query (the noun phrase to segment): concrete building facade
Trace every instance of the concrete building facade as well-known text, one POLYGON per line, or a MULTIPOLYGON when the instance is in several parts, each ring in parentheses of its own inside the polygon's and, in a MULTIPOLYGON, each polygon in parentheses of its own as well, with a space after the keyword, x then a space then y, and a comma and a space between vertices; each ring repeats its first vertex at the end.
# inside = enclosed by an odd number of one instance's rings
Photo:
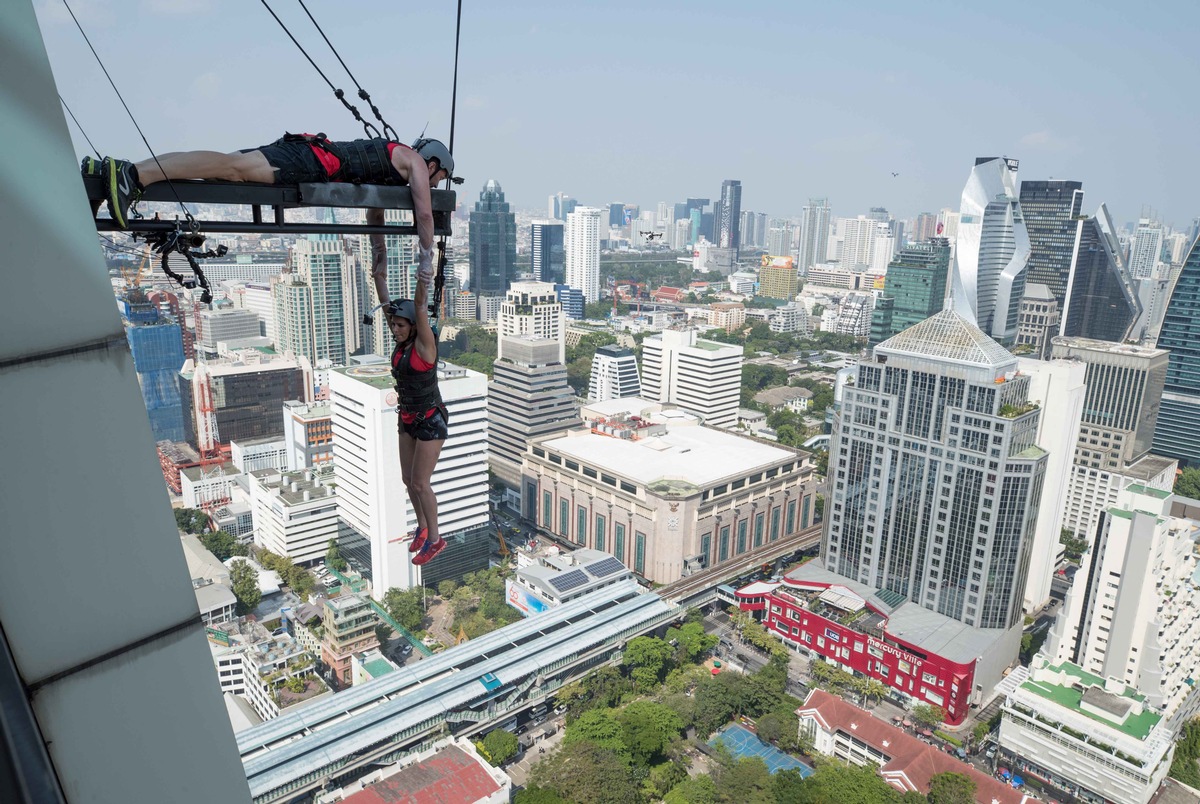
POLYGON ((739 404, 743 351, 739 345, 723 344, 699 338, 695 330, 666 330, 643 340, 643 397, 654 402, 675 404, 700 417, 711 427, 731 427, 736 425, 736 413, 739 404))

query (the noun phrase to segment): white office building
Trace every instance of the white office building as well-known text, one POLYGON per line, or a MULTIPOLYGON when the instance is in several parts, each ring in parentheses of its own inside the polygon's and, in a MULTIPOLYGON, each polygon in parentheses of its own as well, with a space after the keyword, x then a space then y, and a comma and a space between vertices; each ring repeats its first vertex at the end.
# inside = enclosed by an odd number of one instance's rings
POLYGON ((287 556, 296 564, 312 564, 324 558, 330 541, 338 538, 339 528, 337 494, 332 485, 332 475, 317 471, 281 472, 273 468, 249 473, 250 493, 253 516, 255 544, 274 553, 287 556))
POLYGON ((198 355, 210 358, 218 357, 218 343, 261 337, 258 315, 249 310, 230 307, 199 311, 195 316, 196 328, 195 348, 198 355))
MULTIPOLYGON (((398 452, 396 396, 388 362, 383 361, 335 370, 331 373, 332 426, 339 515, 343 526, 341 541, 348 544, 364 540, 369 548, 373 596, 380 601, 390 587, 405 589, 420 584, 420 567, 413 567, 404 537, 417 526, 402 480, 398 452)), ((487 377, 477 372, 444 362, 438 369, 441 394, 449 412, 449 435, 431 482, 439 503, 439 525, 442 536, 488 524, 487 479, 487 377)))
POLYGON ((544 282, 513 282, 510 286, 501 304, 497 324, 497 358, 504 358, 505 338, 523 336, 551 340, 559 344, 558 362, 565 363, 565 316, 553 284, 544 282))
POLYGON ((636 358, 632 350, 620 346, 611 345, 598 348, 593 358, 589 383, 588 401, 594 402, 641 395, 641 385, 636 358))
POLYGON ((683 330, 668 330, 645 339, 643 343, 642 397, 653 402, 672 403, 702 418, 709 427, 736 427, 744 350, 739 346, 700 339, 694 329, 683 330))
POLYGON ((1042 406, 1035 441, 1048 452, 1046 467, 1033 538, 1024 593, 1023 607, 1026 612, 1037 610, 1049 601, 1051 582, 1057 566, 1063 558, 1063 547, 1060 539, 1064 512, 1063 504, 1073 471, 1073 457, 1080 430, 1086 391, 1084 383, 1085 366, 1077 361, 1018 359, 1018 370, 1030 378, 1029 400, 1042 406))
POLYGON ((274 305, 269 281, 259 282, 243 281, 226 283, 227 296, 236 309, 254 312, 258 317, 260 326, 259 333, 275 344, 274 305))
POLYGON ((594 303, 599 300, 600 282, 599 264, 602 212, 599 208, 579 207, 566 216, 564 241, 566 284, 582 291, 586 303, 594 303))

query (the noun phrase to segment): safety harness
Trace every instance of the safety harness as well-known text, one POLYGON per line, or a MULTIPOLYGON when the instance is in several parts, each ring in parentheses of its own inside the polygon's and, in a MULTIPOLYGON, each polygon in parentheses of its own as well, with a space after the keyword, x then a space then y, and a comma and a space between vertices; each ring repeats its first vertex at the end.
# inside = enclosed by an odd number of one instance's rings
POLYGON ((415 341, 402 349, 398 344, 393 354, 391 373, 396 382, 396 389, 398 397, 398 408, 401 413, 413 414, 417 423, 424 421, 429 410, 437 408, 448 419, 446 409, 440 393, 436 367, 425 371, 417 371, 411 366, 412 352, 415 347, 415 341), (399 351, 399 360, 395 359, 399 351))

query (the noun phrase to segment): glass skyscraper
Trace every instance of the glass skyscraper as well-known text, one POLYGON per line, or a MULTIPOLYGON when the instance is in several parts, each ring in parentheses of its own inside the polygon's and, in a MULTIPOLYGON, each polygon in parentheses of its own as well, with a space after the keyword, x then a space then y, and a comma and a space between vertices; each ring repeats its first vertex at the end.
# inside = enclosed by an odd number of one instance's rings
POLYGON ((1061 309, 1064 304, 1079 218, 1082 214, 1083 192, 1081 182, 1063 180, 1021 181, 1019 199, 1030 243, 1030 254, 1027 281, 1046 285, 1054 295, 1061 309))
POLYGON ((935 238, 925 242, 913 244, 900 250, 888 266, 883 295, 890 303, 877 305, 872 320, 871 344, 878 343, 936 314, 944 306, 949 268, 950 250, 949 240, 943 238, 935 238))
POLYGON ((1114 228, 1105 205, 1101 205, 1095 216, 1077 220, 1073 252, 1064 299, 1060 301, 1060 334, 1120 343, 1128 339, 1142 309, 1135 285, 1128 274, 1114 228))
POLYGON ((536 281, 562 284, 565 280, 564 225, 562 221, 554 220, 534 220, 531 225, 531 264, 533 276, 536 281))
POLYGON ((1170 351, 1167 374, 1152 451, 1156 454, 1178 459, 1181 466, 1200 467, 1200 396, 1200 240, 1192 246, 1169 300, 1157 346, 1170 351))
POLYGON ((516 257, 516 230, 515 217, 506 201, 501 186, 494 180, 488 180, 471 214, 469 225, 470 271, 470 289, 480 296, 498 296, 504 294, 513 275, 516 257))

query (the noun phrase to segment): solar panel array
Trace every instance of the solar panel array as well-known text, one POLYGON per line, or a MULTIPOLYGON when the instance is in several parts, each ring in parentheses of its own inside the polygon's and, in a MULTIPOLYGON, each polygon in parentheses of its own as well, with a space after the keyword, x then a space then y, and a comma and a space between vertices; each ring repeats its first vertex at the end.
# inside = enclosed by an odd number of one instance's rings
POLYGON ((550 578, 549 581, 554 588, 560 593, 569 591, 585 584, 589 582, 589 577, 583 570, 577 569, 550 578))
POLYGON ((618 559, 614 557, 609 557, 586 566, 587 571, 596 577, 601 578, 622 571, 626 569, 625 565, 618 559))

